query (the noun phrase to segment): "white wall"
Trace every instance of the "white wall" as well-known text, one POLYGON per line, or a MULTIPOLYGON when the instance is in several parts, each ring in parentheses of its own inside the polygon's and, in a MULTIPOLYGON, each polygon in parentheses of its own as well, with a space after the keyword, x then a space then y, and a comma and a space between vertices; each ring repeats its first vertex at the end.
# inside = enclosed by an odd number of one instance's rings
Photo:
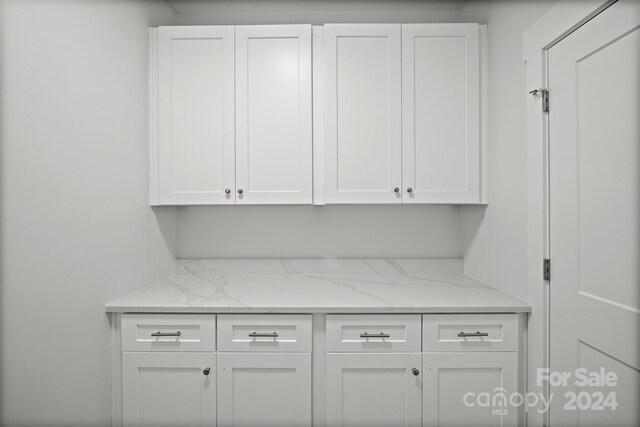
POLYGON ((148 207, 147 112, 147 26, 173 23, 174 13, 167 3, 126 0, 6 0, 1 3, 1 139, 1 227, 2 237, 0 304, 0 424, 31 426, 103 426, 110 423, 111 398, 110 379, 109 331, 104 303, 171 273, 175 233, 176 209, 157 210, 158 216, 148 207))
POLYGON ((461 21, 488 24, 489 46, 489 136, 488 140, 489 204, 486 208, 478 206, 462 208, 461 218, 465 273, 521 298, 527 298, 527 215, 526 112, 525 101, 530 89, 526 87, 525 65, 522 60, 522 33, 554 4, 556 0, 497 1, 473 0, 464 3, 461 12, 461 21))
MULTIPOLYGON (((285 206, 249 206, 245 207, 185 207, 179 209, 179 234, 178 257, 261 258, 289 257, 293 258, 416 257, 461 257, 463 252, 460 243, 460 208, 450 206, 335 206, 315 207, 285 206)), ((208 2, 188 1, 172 1, 177 11, 177 22, 184 25, 203 24, 246 24, 360 22, 458 22, 461 1, 444 1, 316 0, 274 0, 268 1, 242 0, 208 2)))
POLYGON ((246 24, 280 24, 299 23, 316 24, 350 22, 364 22, 368 23, 381 22, 457 22, 461 3, 457 0, 293 0, 219 0, 213 1, 191 0, 173 0, 172 4, 178 13, 176 22, 181 25, 246 24))
POLYGON ((198 207, 180 208, 178 257, 187 258, 356 258, 360 257, 377 258, 460 258, 462 254, 459 239, 459 208, 451 206, 365 206, 262 206, 198 207))

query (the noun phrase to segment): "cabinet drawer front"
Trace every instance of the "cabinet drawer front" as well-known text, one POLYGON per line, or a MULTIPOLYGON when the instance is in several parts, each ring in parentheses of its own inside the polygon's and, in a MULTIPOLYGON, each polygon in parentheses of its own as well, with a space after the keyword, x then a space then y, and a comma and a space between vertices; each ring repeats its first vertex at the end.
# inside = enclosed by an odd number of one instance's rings
POLYGON ((419 352, 421 348, 420 337, 420 315, 327 315, 326 352, 419 352))
POLYGON ((185 315, 169 314, 165 315, 126 314, 122 316, 122 351, 215 351, 215 315, 185 315))
POLYGON ((423 315, 423 351, 427 352, 434 351, 517 351, 517 340, 518 320, 516 314, 478 314, 462 315, 453 314, 449 315, 423 315))
POLYGON ((279 314, 253 315, 218 315, 218 351, 293 352, 311 352, 312 344, 312 324, 311 315, 283 315, 279 314))

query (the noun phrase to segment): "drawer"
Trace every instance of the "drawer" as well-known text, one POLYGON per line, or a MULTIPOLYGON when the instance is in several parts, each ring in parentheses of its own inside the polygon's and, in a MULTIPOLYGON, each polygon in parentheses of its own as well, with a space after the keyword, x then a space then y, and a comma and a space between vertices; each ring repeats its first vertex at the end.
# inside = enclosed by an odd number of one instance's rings
POLYGON ((379 315, 327 315, 326 346, 326 352, 419 352, 421 348, 420 323, 421 319, 420 315, 392 315, 383 314, 379 315))
POLYGON ((168 314, 164 315, 132 314, 123 314, 121 322, 122 351, 215 351, 215 315, 188 315, 168 314))
POLYGON ((449 314, 445 315, 423 315, 423 352, 452 351, 517 351, 518 345, 518 319, 516 314, 449 314))
POLYGON ((218 315, 218 351, 251 352, 311 352, 312 346, 312 319, 310 315, 267 314, 263 315, 229 315, 218 315))

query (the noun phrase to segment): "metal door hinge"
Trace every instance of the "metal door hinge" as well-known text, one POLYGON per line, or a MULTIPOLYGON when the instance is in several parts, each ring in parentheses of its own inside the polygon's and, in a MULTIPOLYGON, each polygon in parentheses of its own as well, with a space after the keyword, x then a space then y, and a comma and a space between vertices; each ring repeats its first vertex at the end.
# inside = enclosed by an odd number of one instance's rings
POLYGON ((540 97, 542 102, 542 111, 545 112, 549 112, 549 91, 546 89, 541 88, 539 89, 535 89, 529 92, 531 94, 535 97, 540 97))
POLYGON ((543 262, 543 279, 546 281, 550 281, 551 269, 551 263, 550 259, 544 259, 543 262))

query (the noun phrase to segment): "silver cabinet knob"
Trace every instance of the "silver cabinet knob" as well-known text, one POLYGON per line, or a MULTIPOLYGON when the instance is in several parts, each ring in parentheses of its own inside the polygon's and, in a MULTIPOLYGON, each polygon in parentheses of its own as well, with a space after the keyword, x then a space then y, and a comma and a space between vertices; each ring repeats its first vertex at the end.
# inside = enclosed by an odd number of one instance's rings
POLYGON ((399 193, 400 192, 400 188, 399 187, 395 187, 394 190, 395 193, 399 193))
POLYGON ((237 190, 238 194, 243 194, 243 190, 244 189, 240 188, 237 190))
POLYGON ((228 188, 227 187, 224 191, 224 193, 228 195, 229 194, 231 193, 231 190, 228 188))
POLYGON ((210 373, 210 369, 211 368, 207 367, 202 370, 204 371, 202 371, 205 376, 208 376, 210 373))
POLYGON ((409 187, 408 189, 407 187, 407 192, 410 193, 414 192, 413 191, 413 188, 409 187))
POLYGON ((412 368, 412 372, 414 376, 418 376, 420 373, 420 372, 417 368, 413 367, 415 368, 412 368))

